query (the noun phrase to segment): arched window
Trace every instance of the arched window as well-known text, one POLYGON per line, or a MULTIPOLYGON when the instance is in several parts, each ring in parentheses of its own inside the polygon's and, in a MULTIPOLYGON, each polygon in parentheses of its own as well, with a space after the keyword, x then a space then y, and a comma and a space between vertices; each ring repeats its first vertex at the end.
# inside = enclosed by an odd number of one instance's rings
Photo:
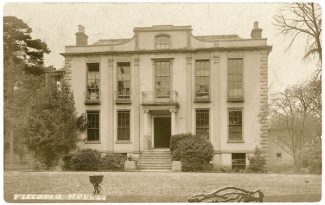
POLYGON ((155 40, 155 48, 158 49, 169 49, 170 47, 170 37, 167 35, 160 35, 156 37, 155 40))

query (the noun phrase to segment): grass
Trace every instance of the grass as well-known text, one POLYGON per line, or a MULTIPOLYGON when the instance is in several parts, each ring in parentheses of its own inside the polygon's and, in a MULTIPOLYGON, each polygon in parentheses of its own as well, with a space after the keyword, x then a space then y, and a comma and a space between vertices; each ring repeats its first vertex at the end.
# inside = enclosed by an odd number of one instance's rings
POLYGON ((321 192, 321 175, 283 174, 259 174, 215 173, 191 173, 151 172, 26 172, 10 171, 4 173, 4 193, 6 201, 13 201, 13 193, 32 194, 71 194, 76 193, 87 194, 91 194, 93 189, 88 176, 97 174, 104 175, 104 179, 102 185, 103 189, 102 194, 107 195, 109 202, 186 202, 189 197, 198 193, 207 193, 225 186, 235 186, 250 190, 260 189, 265 195, 265 201, 279 202, 286 201, 301 201, 308 202, 320 200, 321 192))

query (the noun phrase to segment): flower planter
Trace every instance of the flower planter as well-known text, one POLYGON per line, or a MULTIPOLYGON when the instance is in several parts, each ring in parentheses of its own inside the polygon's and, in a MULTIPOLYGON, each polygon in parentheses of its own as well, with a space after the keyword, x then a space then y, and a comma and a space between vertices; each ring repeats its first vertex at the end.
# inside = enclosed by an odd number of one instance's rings
POLYGON ((125 171, 131 171, 136 170, 136 162, 134 161, 125 161, 124 168, 125 171))
POLYGON ((181 161, 172 161, 172 171, 175 172, 181 172, 182 170, 181 161))
POLYGON ((98 98, 98 94, 96 93, 91 93, 90 96, 90 100, 97 100, 98 98))
POLYGON ((100 194, 101 188, 100 184, 103 180, 103 177, 105 176, 101 175, 96 175, 92 176, 89 176, 90 183, 94 186, 94 194, 100 194))

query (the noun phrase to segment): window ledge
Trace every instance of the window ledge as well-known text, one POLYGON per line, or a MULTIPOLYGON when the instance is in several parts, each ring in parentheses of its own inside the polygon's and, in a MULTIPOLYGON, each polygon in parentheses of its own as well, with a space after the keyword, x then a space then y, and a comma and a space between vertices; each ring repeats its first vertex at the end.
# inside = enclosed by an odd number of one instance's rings
POLYGON ((243 140, 228 140, 227 143, 245 143, 245 141, 243 140))
POLYGON ((131 104, 131 99, 116 99, 115 103, 118 104, 131 104))
POLYGON ((228 97, 227 100, 227 102, 244 102, 244 98, 242 97, 235 98, 233 97, 228 97))
POLYGON ((116 144, 132 144, 132 141, 126 140, 119 140, 114 143, 116 144))
POLYGON ((202 99, 195 98, 194 101, 194 103, 211 103, 211 102, 210 98, 206 98, 202 99))
POLYGON ((100 105, 100 103, 101 105, 100 100, 85 100, 85 105, 100 105))
POLYGON ((92 141, 85 140, 85 144, 100 144, 102 143, 98 140, 90 140, 92 141))

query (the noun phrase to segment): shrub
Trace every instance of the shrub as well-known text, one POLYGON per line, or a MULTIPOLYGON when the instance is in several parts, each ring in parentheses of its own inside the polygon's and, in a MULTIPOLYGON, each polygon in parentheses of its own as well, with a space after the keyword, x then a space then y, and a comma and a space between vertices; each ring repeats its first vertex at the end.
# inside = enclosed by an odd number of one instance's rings
POLYGON ((67 155, 66 155, 62 158, 63 164, 63 169, 66 170, 71 170, 71 160, 74 155, 70 154, 67 155))
POLYGON ((179 140, 174 148, 173 152, 172 153, 172 159, 177 161, 181 161, 182 163, 182 170, 185 171, 193 171, 205 169, 209 167, 210 163, 210 162, 213 158, 214 150, 212 144, 208 141, 200 137, 193 135, 191 135, 179 140))
POLYGON ((260 171, 264 172, 265 170, 266 161, 266 157, 262 154, 261 150, 257 147, 256 146, 254 154, 248 156, 249 164, 248 169, 249 169, 255 172, 260 172, 260 171))
POLYGON ((298 155, 298 157, 299 165, 303 168, 308 168, 308 171, 309 173, 320 174, 322 170, 322 149, 321 138, 317 138, 319 139, 315 139, 311 142, 306 144, 301 150, 298 155))
POLYGON ((77 154, 72 157, 70 163, 71 165, 71 169, 74 170, 88 171, 97 170, 100 168, 101 160, 101 155, 99 151, 91 149, 85 149, 83 150, 82 150, 77 154))
POLYGON ((104 170, 115 169, 120 169, 124 168, 124 164, 126 160, 126 156, 127 155, 118 153, 114 153, 112 154, 107 154, 102 158, 101 162, 101 166, 100 168, 104 170))
POLYGON ((175 147, 179 141, 188 137, 190 137, 194 135, 190 133, 186 133, 184 134, 179 134, 171 136, 170 143, 170 149, 172 153, 175 147))
POLYGON ((46 164, 42 158, 35 155, 34 155, 32 160, 30 164, 32 169, 35 170, 48 170, 49 168, 46 164))

